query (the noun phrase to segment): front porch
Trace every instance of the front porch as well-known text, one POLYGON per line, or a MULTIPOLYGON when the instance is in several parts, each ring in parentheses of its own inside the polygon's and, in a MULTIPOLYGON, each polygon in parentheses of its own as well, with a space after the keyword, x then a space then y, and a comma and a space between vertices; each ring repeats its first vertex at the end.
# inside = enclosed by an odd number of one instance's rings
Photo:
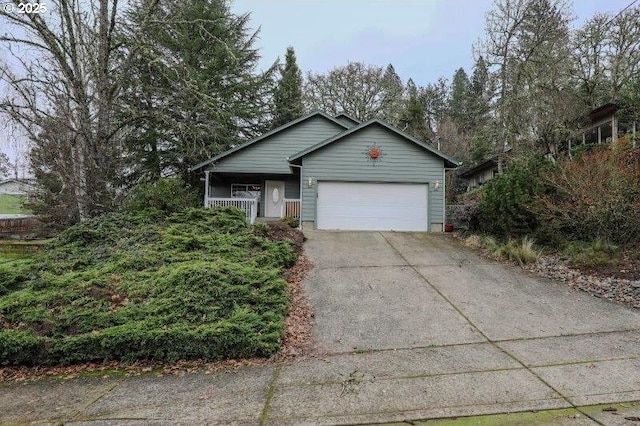
POLYGON ((211 208, 220 207, 235 207, 245 212, 247 220, 250 224, 254 224, 258 218, 271 219, 280 219, 286 217, 291 217, 300 220, 300 199, 283 199, 279 216, 258 216, 258 206, 259 198, 227 198, 207 197, 205 200, 205 207, 211 208))
POLYGON ((286 217, 291 217, 299 221, 301 215, 300 180, 298 175, 277 175, 215 174, 205 171, 205 187, 204 206, 209 208, 220 207, 235 207, 245 212, 248 223, 254 224, 258 218, 273 219, 277 220, 286 217))

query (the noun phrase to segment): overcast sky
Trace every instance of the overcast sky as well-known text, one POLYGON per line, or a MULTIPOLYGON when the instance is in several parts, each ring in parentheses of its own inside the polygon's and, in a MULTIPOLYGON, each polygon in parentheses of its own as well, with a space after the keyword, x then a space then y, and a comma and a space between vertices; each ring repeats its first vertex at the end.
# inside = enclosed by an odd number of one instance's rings
MULTIPOLYGON (((236 0, 231 8, 235 14, 251 12, 251 26, 255 29, 260 28, 260 39, 258 43, 262 56, 262 68, 268 67, 279 57, 283 60, 287 46, 294 46, 299 67, 304 71, 325 72, 353 60, 383 66, 392 63, 403 81, 412 78, 420 85, 436 81, 441 76, 450 80, 455 70, 462 66, 470 73, 473 62, 472 45, 483 36, 485 22, 484 17, 494 3, 490 0, 236 0)), ((597 12, 618 12, 633 0, 575 0, 573 6, 575 19, 573 26, 578 26, 597 12)))
MULTIPOLYGON (((257 43, 262 55, 261 68, 267 68, 279 57, 283 60, 287 46, 294 46, 299 66, 303 71, 324 72, 353 60, 383 66, 392 63, 404 82, 411 77, 419 85, 436 82, 439 77, 451 78, 455 70, 462 66, 470 73, 473 63, 472 45, 483 36, 485 13, 492 8, 492 0, 234 0, 232 10, 237 14, 251 12, 251 28, 260 28, 260 38, 257 43)), ((574 0, 573 6, 575 19, 573 26, 577 26, 597 12, 618 12, 634 0, 574 0)), ((12 160, 26 151, 26 143, 8 144, 14 139, 0 121, 0 151, 8 154, 12 160)))

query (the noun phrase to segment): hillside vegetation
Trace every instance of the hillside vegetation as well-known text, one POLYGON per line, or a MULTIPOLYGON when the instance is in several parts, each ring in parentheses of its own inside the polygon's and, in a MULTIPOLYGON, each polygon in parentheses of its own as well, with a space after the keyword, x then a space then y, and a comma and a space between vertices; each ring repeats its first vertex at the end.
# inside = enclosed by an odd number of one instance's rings
POLYGON ((116 213, 87 221, 69 228, 51 243, 46 251, 33 257, 0 265, 0 365, 47 365, 110 360, 130 361, 144 359, 167 361, 182 359, 219 360, 229 358, 268 356, 275 352, 283 335, 283 323, 287 310, 286 282, 281 277, 283 270, 294 263, 296 257, 289 242, 275 242, 258 235, 246 224, 244 214, 234 209, 194 209, 165 215, 160 213, 116 213))

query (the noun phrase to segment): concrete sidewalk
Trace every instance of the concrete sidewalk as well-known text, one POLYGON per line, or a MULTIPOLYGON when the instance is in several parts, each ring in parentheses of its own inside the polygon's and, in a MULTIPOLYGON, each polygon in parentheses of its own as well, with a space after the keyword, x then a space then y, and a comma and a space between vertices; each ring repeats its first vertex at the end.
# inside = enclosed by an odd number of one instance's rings
POLYGON ((559 409, 550 412, 484 419, 485 424, 639 424, 640 404, 609 405, 640 400, 640 312, 525 274, 518 268, 487 261, 442 236, 424 234, 311 232, 305 249, 316 265, 305 284, 316 313, 315 338, 323 356, 289 363, 240 368, 208 374, 197 373, 180 376, 48 380, 0 386, 0 421, 7 423, 55 423, 96 425, 129 424, 320 424, 374 423, 559 409))

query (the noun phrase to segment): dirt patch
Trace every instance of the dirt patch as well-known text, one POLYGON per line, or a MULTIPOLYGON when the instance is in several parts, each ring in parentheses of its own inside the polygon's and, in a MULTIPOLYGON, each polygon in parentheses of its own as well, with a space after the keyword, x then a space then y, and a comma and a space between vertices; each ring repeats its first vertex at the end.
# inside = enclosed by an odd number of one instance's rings
POLYGON ((79 377, 121 377, 140 376, 146 374, 153 374, 159 377, 167 375, 177 375, 181 376, 190 373, 200 373, 209 374, 221 370, 256 365, 264 365, 272 363, 272 359, 256 358, 255 359, 229 360, 214 362, 207 362, 195 360, 189 361, 178 361, 174 363, 166 364, 155 362, 139 362, 128 364, 123 362, 87 363, 66 366, 46 367, 0 367, 0 382, 22 382, 50 378, 65 380, 73 379, 79 377))
POLYGON ((281 222, 273 222, 268 224, 269 230, 266 237, 277 241, 288 240, 291 242, 296 253, 300 255, 303 249, 303 244, 306 239, 303 233, 299 230, 281 222))
POLYGON ((313 266, 303 252, 303 245, 306 238, 300 230, 281 222, 269 223, 269 230, 267 237, 274 240, 287 240, 291 242, 298 256, 296 263, 290 269, 285 272, 284 276, 288 284, 287 290, 290 303, 289 313, 285 319, 283 342, 275 357, 276 361, 286 361, 297 357, 310 355, 314 353, 314 346, 312 336, 312 329, 314 321, 314 315, 311 303, 304 289, 303 281, 313 266))
POLYGON ((312 335, 312 329, 315 318, 311 303, 304 289, 303 281, 313 266, 311 262, 303 254, 298 257, 296 264, 285 273, 285 277, 288 283, 288 292, 290 303, 290 308, 289 313, 285 320, 285 332, 283 342, 276 356, 276 360, 289 360, 296 357, 310 355, 314 352, 314 347, 312 335))

